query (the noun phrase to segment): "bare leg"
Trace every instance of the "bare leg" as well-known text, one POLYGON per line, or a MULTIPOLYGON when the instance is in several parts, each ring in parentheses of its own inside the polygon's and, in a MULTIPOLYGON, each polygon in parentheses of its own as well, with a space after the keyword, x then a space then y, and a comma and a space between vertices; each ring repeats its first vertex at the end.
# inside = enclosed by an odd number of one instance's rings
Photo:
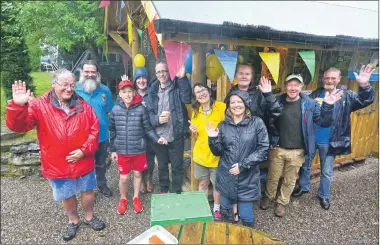
POLYGON ((120 195, 120 199, 127 199, 126 194, 127 196, 128 186, 129 178, 129 174, 125 174, 127 175, 120 175, 119 183, 120 195))
POLYGON ((199 191, 201 191, 205 192, 206 198, 208 198, 208 188, 210 181, 208 180, 203 180, 199 181, 199 191))
POLYGON ((220 193, 217 191, 216 190, 214 186, 213 194, 214 200, 214 204, 220 204, 220 193))
POLYGON ((134 191, 134 197, 132 198, 138 197, 139 195, 140 188, 142 180, 142 175, 140 171, 133 171, 134 175, 133 185, 134 191))
POLYGON ((93 190, 85 192, 81 192, 81 203, 83 208, 85 221, 86 220, 89 221, 93 218, 93 211, 94 207, 95 195, 93 190))
POLYGON ((75 195, 63 201, 62 200, 63 207, 65 211, 69 218, 69 222, 71 223, 78 224, 79 222, 79 218, 77 210, 77 200, 75 195))

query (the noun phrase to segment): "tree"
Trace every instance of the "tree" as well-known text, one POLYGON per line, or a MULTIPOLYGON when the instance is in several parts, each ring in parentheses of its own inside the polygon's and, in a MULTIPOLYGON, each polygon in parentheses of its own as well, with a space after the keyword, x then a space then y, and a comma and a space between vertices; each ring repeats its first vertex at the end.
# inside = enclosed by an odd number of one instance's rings
POLYGON ((97 48, 102 46, 106 37, 103 33, 103 15, 104 9, 98 9, 98 1, 26 1, 19 2, 20 10, 20 14, 18 17, 19 22, 22 27, 24 35, 30 37, 34 40, 40 40, 40 42, 49 45, 58 45, 63 54, 68 53, 74 49, 79 50, 84 50, 89 49, 96 53, 97 48))
POLYGON ((3 87, 7 99, 12 99, 12 85, 15 80, 21 80, 26 82, 28 89, 34 90, 35 88, 32 84, 32 79, 29 75, 31 70, 28 52, 23 35, 20 31, 20 27, 17 22, 18 10, 16 6, 11 2, 1 1, 1 51, 0 55, 1 71, 1 86, 3 87))

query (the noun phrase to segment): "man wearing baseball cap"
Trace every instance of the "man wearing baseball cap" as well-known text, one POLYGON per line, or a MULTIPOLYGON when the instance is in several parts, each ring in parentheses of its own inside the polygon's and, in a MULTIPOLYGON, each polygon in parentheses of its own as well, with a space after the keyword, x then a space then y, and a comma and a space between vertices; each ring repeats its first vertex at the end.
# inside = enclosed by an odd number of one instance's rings
POLYGON ((270 118, 270 123, 269 127, 270 135, 270 143, 273 150, 270 158, 268 175, 265 196, 262 200, 260 206, 264 210, 270 208, 273 201, 277 202, 275 213, 276 216, 281 217, 285 215, 285 206, 289 203, 291 194, 294 188, 299 170, 305 160, 305 156, 314 151, 315 141, 313 131, 314 123, 324 127, 329 127, 333 120, 333 110, 334 104, 342 96, 341 92, 331 94, 327 93, 324 101, 321 106, 306 95, 301 93, 302 88, 304 84, 302 76, 298 74, 291 74, 285 79, 286 87, 286 93, 276 98, 283 110, 279 118, 270 118), (281 176, 284 177, 279 196, 276 201, 276 196, 278 183, 281 176))

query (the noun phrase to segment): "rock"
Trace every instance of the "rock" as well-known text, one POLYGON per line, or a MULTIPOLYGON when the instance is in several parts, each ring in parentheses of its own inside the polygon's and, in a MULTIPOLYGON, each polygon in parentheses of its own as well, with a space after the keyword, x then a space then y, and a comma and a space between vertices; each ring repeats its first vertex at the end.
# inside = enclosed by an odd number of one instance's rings
POLYGON ((2 144, 1 147, 1 151, 2 153, 7 152, 9 152, 12 145, 10 144, 2 144))
POLYGON ((34 143, 30 143, 28 146, 28 151, 34 152, 38 152, 40 151, 40 147, 39 144, 34 143))
POLYGON ((9 159, 11 155, 11 153, 2 153, 1 156, 1 165, 7 165, 9 161, 9 159))
POLYGON ((39 166, 40 164, 40 155, 39 153, 31 152, 27 152, 29 153, 19 154, 12 154, 9 162, 17 166, 39 166))
POLYGON ((24 144, 19 144, 21 145, 15 145, 11 146, 10 151, 10 152, 14 153, 18 153, 19 154, 28 152, 28 145, 24 144))
POLYGON ((31 140, 27 141, 23 141, 18 143, 14 143, 13 146, 28 145, 31 143, 35 143, 35 141, 31 140))
POLYGON ((13 139, 18 137, 24 134, 22 133, 17 133, 10 130, 5 126, 2 126, 1 129, 1 141, 9 139, 13 139))
POLYGON ((33 171, 32 167, 20 167, 20 169, 22 176, 28 176, 33 175, 34 171, 33 171))
POLYGON ((10 171, 10 167, 8 166, 7 166, 2 165, 1 168, 0 173, 1 171, 1 175, 3 175, 9 172, 10 171))

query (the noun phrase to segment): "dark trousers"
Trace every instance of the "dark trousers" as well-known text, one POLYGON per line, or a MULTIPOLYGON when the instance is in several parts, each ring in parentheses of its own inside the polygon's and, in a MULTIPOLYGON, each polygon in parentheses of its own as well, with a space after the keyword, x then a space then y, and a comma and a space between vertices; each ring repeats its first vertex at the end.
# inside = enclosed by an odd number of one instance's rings
POLYGON ((156 153, 158 163, 159 173, 159 181, 161 192, 168 192, 170 188, 169 171, 168 165, 170 160, 171 165, 172 175, 172 185, 171 192, 176 193, 182 193, 182 187, 184 175, 183 155, 184 153, 184 138, 182 137, 171 142, 166 145, 160 145, 154 142, 154 149, 156 153))
MULTIPOLYGON (((244 226, 252 227, 254 223, 253 204, 253 202, 247 202, 237 201, 238 209, 238 213, 239 215, 242 220, 244 226)), ((235 201, 227 198, 223 196, 221 196, 221 208, 223 219, 226 222, 233 223, 234 221, 234 216, 232 211, 233 209, 233 204, 237 202, 235 201)))
POLYGON ((153 173, 155 165, 155 155, 156 155, 153 149, 152 142, 150 141, 146 143, 149 144, 146 149, 146 154, 148 165, 148 169, 142 172, 143 177, 146 181, 146 178, 148 175, 151 176, 153 175, 153 173))
POLYGON ((106 158, 108 154, 108 141, 100 142, 98 148, 95 154, 95 160, 96 168, 95 166, 96 179, 98 188, 103 188, 107 186, 106 173, 106 158))

